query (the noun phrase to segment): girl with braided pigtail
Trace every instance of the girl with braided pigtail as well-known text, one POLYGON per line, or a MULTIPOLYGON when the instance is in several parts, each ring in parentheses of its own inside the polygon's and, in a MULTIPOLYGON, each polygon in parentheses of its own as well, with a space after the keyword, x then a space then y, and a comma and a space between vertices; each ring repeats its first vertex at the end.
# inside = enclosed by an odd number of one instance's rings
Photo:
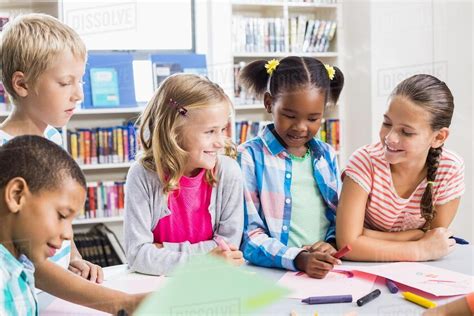
POLYGON ((384 116, 378 143, 362 147, 352 155, 343 174, 343 187, 337 210, 336 225, 336 240, 339 247, 348 244, 352 245, 352 251, 346 255, 347 259, 365 261, 421 261, 439 259, 454 249, 455 241, 449 238, 454 234, 447 229, 456 214, 461 197, 464 192, 464 164, 461 158, 443 146, 448 136, 454 108, 453 96, 445 83, 430 75, 415 75, 399 83, 391 95, 388 109, 384 116))

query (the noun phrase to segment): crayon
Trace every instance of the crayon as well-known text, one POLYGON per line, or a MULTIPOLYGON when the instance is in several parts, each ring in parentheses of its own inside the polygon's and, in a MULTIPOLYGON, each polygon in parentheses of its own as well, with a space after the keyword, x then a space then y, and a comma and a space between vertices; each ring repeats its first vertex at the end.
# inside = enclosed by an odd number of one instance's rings
POLYGON ((362 306, 380 296, 381 292, 379 289, 377 289, 369 293, 361 298, 357 300, 357 304, 359 307, 362 306))

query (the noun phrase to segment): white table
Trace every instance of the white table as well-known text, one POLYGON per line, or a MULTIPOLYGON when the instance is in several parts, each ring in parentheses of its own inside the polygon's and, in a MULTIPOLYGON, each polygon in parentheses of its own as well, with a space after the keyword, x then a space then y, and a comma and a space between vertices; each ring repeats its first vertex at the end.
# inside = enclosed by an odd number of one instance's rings
MULTIPOLYGON (((301 303, 299 299, 284 299, 263 310, 259 311, 256 315, 289 315, 291 311, 295 311, 299 315, 312 315, 316 312, 320 315, 420 315, 425 309, 403 299, 400 293, 395 294, 391 294, 386 287, 382 278, 377 278, 373 288, 379 288, 382 293, 380 297, 362 307, 358 307, 355 302, 347 303, 318 305, 309 305, 301 303)), ((438 261, 424 262, 426 264, 470 275, 474 275, 474 248, 470 245, 457 245, 455 251, 446 257, 438 261)), ((270 269, 248 265, 245 268, 250 271, 253 271, 276 282, 281 278, 286 271, 282 270, 270 269)), ((120 266, 110 267, 104 269, 106 280, 112 280, 123 276, 130 273, 125 265, 120 266)), ((45 309, 55 298, 44 292, 39 295, 40 316, 45 309)), ((374 265, 380 263, 352 262, 347 263, 351 265, 374 265)), ((451 298, 437 300, 438 304, 446 303, 458 297, 451 297, 451 298)), ((145 277, 140 274, 140 278, 145 277)))

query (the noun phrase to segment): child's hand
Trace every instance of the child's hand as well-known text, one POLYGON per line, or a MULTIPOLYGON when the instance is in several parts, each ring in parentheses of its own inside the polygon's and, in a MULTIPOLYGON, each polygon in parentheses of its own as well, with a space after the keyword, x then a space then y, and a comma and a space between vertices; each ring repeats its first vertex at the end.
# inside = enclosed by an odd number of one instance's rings
POLYGON ((226 251, 221 250, 218 246, 209 252, 213 255, 220 257, 224 259, 234 265, 238 266, 243 264, 244 262, 243 255, 241 251, 239 251, 237 247, 231 244, 228 244, 230 250, 226 251))
POLYGON ((330 244, 322 241, 318 241, 312 245, 307 245, 302 248, 310 252, 318 252, 327 253, 331 255, 337 252, 337 250, 330 244))
POLYGON ((443 227, 439 227, 433 229, 426 232, 422 238, 418 241, 421 246, 420 249, 420 261, 434 260, 445 256, 453 250, 456 243, 454 239, 448 238, 454 234, 443 227))
POLYGON ((317 251, 313 252, 303 251, 295 257, 295 265, 298 270, 303 271, 309 276, 313 278, 321 279, 325 277, 329 271, 333 269, 335 264, 341 264, 340 260, 333 257, 330 254, 317 251))
POLYGON ((90 280, 91 282, 102 283, 104 278, 103 271, 101 267, 97 265, 87 261, 81 258, 78 258, 71 261, 68 269, 74 273, 79 275, 84 278, 90 280))

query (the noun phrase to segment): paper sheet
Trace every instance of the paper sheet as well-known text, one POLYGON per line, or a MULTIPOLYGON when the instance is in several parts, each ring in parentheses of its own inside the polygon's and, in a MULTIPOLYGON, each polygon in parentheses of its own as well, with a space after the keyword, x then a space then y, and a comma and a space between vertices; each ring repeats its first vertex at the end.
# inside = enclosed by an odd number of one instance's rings
MULTIPOLYGON (((162 288, 165 284, 168 278, 156 276, 143 275, 135 273, 129 273, 110 280, 104 281, 103 285, 110 288, 132 294, 146 292, 151 292, 162 288)), ((86 316, 95 315, 111 315, 96 310, 71 303, 58 298, 55 298, 45 310, 42 310, 40 314, 45 316, 72 315, 86 316)))
POLYGON ((323 279, 317 279, 311 278, 305 274, 300 272, 287 272, 278 282, 278 284, 291 290, 291 292, 287 297, 292 298, 303 299, 312 296, 345 295, 352 295, 354 301, 367 294, 372 290, 376 277, 376 276, 359 272, 351 273, 336 269, 331 272, 323 279))
POLYGON ((400 283, 437 296, 451 296, 467 294, 474 291, 474 277, 472 276, 416 262, 399 262, 370 266, 356 266, 344 265, 338 266, 338 269, 350 271, 360 271, 384 277, 400 283))
POLYGON ((156 315, 234 315, 247 314, 266 306, 285 296, 289 291, 278 286, 274 282, 256 274, 247 273, 244 269, 232 266, 221 259, 210 256, 196 256, 186 264, 176 269, 169 281, 160 291, 154 293, 146 299, 134 314, 135 316, 156 315))

